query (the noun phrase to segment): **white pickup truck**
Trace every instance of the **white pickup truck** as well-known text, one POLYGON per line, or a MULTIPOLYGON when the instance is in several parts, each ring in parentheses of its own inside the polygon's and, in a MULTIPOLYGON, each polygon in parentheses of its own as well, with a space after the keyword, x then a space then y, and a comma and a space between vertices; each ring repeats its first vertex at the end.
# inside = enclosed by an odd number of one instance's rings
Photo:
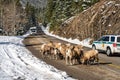
POLYGON ((30 29, 30 33, 35 34, 37 33, 37 27, 30 27, 29 31, 30 29))

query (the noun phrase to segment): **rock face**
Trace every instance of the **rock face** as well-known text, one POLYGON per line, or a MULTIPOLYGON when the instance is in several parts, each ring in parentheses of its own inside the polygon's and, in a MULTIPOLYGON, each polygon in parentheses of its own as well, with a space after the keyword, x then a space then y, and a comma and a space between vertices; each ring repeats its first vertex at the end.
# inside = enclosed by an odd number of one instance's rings
POLYGON ((22 26, 26 23, 26 19, 24 18, 26 18, 25 11, 21 8, 23 7, 17 6, 15 6, 13 2, 9 2, 7 3, 3 2, 1 5, 0 12, 1 10, 0 15, 1 13, 0 18, 0 28, 4 29, 3 30, 3 34, 4 33, 3 35, 14 35, 17 34, 18 31, 23 29, 24 26, 22 26))
POLYGON ((103 35, 110 34, 120 34, 120 0, 99 0, 101 1, 97 3, 91 7, 77 15, 71 18, 66 21, 60 26, 59 30, 55 31, 54 33, 61 36, 69 38, 77 38, 81 40, 86 38, 91 37, 95 39, 96 39, 103 35))

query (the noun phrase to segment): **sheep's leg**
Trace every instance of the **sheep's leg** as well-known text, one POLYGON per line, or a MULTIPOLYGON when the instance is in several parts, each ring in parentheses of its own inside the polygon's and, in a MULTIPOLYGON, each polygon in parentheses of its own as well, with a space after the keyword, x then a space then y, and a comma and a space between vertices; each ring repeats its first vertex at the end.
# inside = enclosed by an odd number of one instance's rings
POLYGON ((50 57, 51 61, 53 59, 52 56, 54 55, 50 53, 50 57))
POLYGON ((58 59, 58 55, 56 53, 55 58, 57 61, 58 59))
POLYGON ((60 53, 58 53, 57 57, 58 55, 58 59, 61 59, 59 60, 63 59, 63 55, 60 53))
POLYGON ((87 65, 90 64, 90 60, 88 58, 87 61, 86 65, 87 63, 87 65))
POLYGON ((68 65, 68 56, 66 56, 66 65, 68 65))
POLYGON ((58 54, 57 51, 54 55, 55 60, 58 60, 58 54))
POLYGON ((54 59, 57 60, 57 54, 54 54, 54 59))
POLYGON ((42 58, 44 58, 44 51, 42 51, 41 54, 42 54, 42 58))
POLYGON ((89 59, 89 63, 92 64, 96 63, 95 62, 95 57, 93 57, 89 59))
POLYGON ((47 51, 45 51, 44 54, 44 58, 47 58, 47 51))
POLYGON ((55 52, 54 56, 55 54, 55 59, 58 60, 58 50, 56 48, 55 52))
POLYGON ((99 62, 99 60, 98 55, 96 56, 97 62, 99 62))
POLYGON ((85 62, 84 58, 82 59, 81 60, 82 65, 86 63, 85 62))
POLYGON ((73 60, 70 56, 70 60, 69 58, 70 62, 70 65, 73 65, 73 60))
POLYGON ((51 54, 49 55, 51 60, 53 59, 53 55, 51 54))
POLYGON ((57 49, 55 56, 56 54, 56 60, 60 59, 60 55, 61 56, 59 51, 57 49))
POLYGON ((40 50, 40 54, 42 52, 41 48, 40 50))
POLYGON ((77 63, 76 62, 76 59, 73 59, 73 64, 77 63))
POLYGON ((95 57, 96 59, 97 64, 99 64, 99 60, 98 55, 95 57))
POLYGON ((55 57, 55 56, 56 55, 52 54, 52 58, 54 61, 55 57))

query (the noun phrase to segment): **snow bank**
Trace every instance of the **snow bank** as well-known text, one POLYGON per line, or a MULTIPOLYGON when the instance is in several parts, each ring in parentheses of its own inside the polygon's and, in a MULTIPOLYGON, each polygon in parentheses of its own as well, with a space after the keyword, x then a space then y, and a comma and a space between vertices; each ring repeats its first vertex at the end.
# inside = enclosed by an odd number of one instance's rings
POLYGON ((92 45, 89 45, 89 43, 91 39, 92 38, 88 38, 82 41, 78 40, 79 39, 75 39, 69 38, 69 39, 61 37, 58 36, 51 33, 49 33, 49 27, 46 27, 46 28, 42 26, 41 27, 43 32, 47 35, 58 38, 59 39, 63 40, 67 42, 71 42, 70 43, 82 45, 86 47, 92 48, 92 45))
POLYGON ((22 41, 25 37, 29 35, 30 34, 25 34, 27 35, 17 37, 13 36, 10 37, 6 36, 0 36, 0 80, 75 80, 73 79, 67 75, 67 73, 63 71, 58 70, 52 66, 49 65, 35 57, 26 49, 22 43, 22 41))

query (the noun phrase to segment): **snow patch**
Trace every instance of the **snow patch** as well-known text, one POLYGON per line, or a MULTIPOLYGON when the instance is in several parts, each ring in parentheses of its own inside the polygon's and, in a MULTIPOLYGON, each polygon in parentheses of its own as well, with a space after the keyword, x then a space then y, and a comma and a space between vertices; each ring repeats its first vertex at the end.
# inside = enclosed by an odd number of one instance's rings
POLYGON ((42 30, 45 34, 50 36, 55 37, 64 41, 69 42, 75 44, 83 45, 83 46, 87 47, 92 48, 92 44, 91 46, 89 43, 91 40, 91 38, 88 38, 82 41, 78 40, 79 39, 75 39, 69 38, 69 39, 61 37, 57 35, 55 35, 49 32, 49 28, 51 28, 49 26, 45 28, 44 26, 41 26, 42 30))

